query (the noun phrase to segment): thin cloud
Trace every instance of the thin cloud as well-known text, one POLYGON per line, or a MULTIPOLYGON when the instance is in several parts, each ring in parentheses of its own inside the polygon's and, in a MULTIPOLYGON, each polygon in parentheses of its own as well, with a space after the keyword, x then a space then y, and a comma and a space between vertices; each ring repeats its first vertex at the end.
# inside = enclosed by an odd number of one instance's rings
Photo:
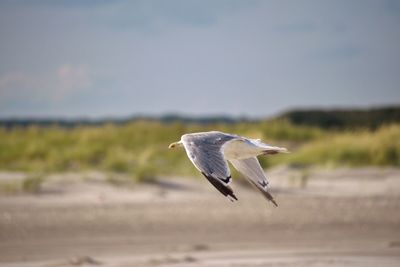
POLYGON ((10 73, 6 73, 1 76, 0 77, 0 93, 4 91, 8 90, 8 89, 20 84, 24 84, 27 82, 26 75, 25 77, 24 73, 18 72, 8 72, 10 73))
POLYGON ((76 66, 68 64, 60 66, 57 72, 58 83, 54 86, 57 87, 57 93, 56 98, 62 98, 70 94, 91 87, 92 83, 90 76, 90 72, 88 67, 83 65, 78 65, 76 66))
POLYGON ((28 94, 32 98, 28 101, 39 99, 50 104, 59 102, 77 93, 84 91, 92 86, 92 80, 89 68, 84 65, 77 65, 63 64, 55 70, 45 73, 30 73, 18 71, 5 73, 0 78, 0 92, 1 102, 5 103, 10 102, 17 101, 21 99, 27 99, 28 94))

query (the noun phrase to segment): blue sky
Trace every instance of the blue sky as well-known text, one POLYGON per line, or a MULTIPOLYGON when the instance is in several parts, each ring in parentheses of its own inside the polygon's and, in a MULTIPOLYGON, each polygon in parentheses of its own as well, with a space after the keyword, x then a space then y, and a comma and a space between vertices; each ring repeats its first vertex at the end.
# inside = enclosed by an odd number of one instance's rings
POLYGON ((313 107, 367 107, 400 103, 400 1, 327 0, 321 1, 242 1, 228 0, 210 1, 177 0, 165 1, 54 1, 48 0, 28 1, 0 1, 0 117, 114 117, 138 114, 160 115, 167 113, 177 113, 189 115, 208 115, 213 114, 242 115, 254 117, 270 116, 289 109, 313 107))

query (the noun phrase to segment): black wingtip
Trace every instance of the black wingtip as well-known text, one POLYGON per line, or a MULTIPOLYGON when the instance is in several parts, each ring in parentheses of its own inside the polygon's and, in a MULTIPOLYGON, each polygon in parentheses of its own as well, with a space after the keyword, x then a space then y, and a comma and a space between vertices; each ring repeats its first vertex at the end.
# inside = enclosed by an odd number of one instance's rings
POLYGON ((238 200, 238 198, 234 195, 236 194, 232 193, 228 195, 231 197, 229 198, 233 203, 235 199, 237 202, 238 200))
POLYGON ((262 193, 264 197, 273 203, 275 207, 278 207, 278 205, 271 194, 268 192, 266 186, 269 184, 264 182, 259 182, 257 183, 250 179, 247 180, 253 185, 262 193))
POLYGON ((221 193, 225 196, 230 198, 231 201, 233 201, 233 199, 237 201, 238 199, 235 195, 232 189, 227 185, 223 184, 221 180, 211 177, 202 172, 202 173, 213 186, 221 193))
POLYGON ((275 207, 278 207, 278 204, 276 203, 274 199, 269 200, 274 204, 275 207))
POLYGON ((273 197, 268 191, 265 191, 263 192, 267 199, 273 203, 275 207, 278 207, 278 205, 273 197))

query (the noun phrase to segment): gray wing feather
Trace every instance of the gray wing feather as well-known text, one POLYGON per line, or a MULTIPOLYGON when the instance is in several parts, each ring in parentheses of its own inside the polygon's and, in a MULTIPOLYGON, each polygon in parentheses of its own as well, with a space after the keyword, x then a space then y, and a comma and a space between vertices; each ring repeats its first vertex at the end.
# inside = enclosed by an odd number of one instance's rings
POLYGON ((256 157, 244 159, 236 160, 229 160, 232 164, 239 172, 243 174, 248 181, 252 184, 269 200, 276 206, 278 206, 271 194, 267 190, 268 180, 256 157))
POLYGON ((222 153, 221 148, 227 141, 232 140, 232 136, 220 134, 214 133, 216 134, 201 134, 184 136, 182 140, 188 156, 189 158, 198 169, 205 174, 219 179, 225 183, 229 183, 231 174, 229 168, 228 164, 222 153))
POLYGON ((254 158, 249 158, 238 160, 239 159, 231 160, 230 160, 233 166, 247 178, 257 183, 268 185, 268 181, 266 176, 257 159, 258 158, 252 157, 254 158))
POLYGON ((228 197, 232 200, 237 198, 229 185, 231 180, 231 176, 228 164, 222 153, 222 146, 227 142, 233 139, 235 137, 216 132, 215 133, 199 134, 192 134, 183 136, 182 139, 185 149, 189 158, 195 166, 219 192, 228 197))

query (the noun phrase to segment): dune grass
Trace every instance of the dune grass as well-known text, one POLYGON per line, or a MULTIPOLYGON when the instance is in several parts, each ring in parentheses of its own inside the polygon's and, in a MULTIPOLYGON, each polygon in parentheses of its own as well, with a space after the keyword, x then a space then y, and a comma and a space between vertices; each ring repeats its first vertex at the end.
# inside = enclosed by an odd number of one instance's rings
POLYGON ((375 131, 359 130, 361 131, 328 134, 323 137, 304 144, 297 150, 288 157, 284 157, 280 156, 268 159, 270 165, 281 164, 308 165, 326 165, 335 167, 342 166, 350 167, 371 165, 372 166, 393 166, 400 167, 400 125, 383 126, 375 131))
POLYGON ((23 171, 34 173, 43 173, 67 171, 78 171, 95 169, 104 171, 128 173, 137 181, 150 180, 159 175, 169 175, 192 176, 197 172, 188 160, 183 150, 170 151, 167 147, 169 143, 179 140, 181 135, 187 132, 218 130, 240 134, 255 138, 261 138, 267 142, 276 145, 289 146, 293 153, 276 157, 262 158, 262 165, 267 166, 282 164, 352 166, 374 165, 383 166, 400 166, 400 125, 385 126, 375 131, 362 130, 350 132, 329 132, 319 128, 293 125, 284 120, 275 120, 255 123, 219 124, 203 125, 199 124, 165 123, 154 121, 138 121, 118 126, 111 124, 99 126, 82 126, 73 128, 49 127, 36 127, 4 129, 0 127, 0 170, 23 171))

